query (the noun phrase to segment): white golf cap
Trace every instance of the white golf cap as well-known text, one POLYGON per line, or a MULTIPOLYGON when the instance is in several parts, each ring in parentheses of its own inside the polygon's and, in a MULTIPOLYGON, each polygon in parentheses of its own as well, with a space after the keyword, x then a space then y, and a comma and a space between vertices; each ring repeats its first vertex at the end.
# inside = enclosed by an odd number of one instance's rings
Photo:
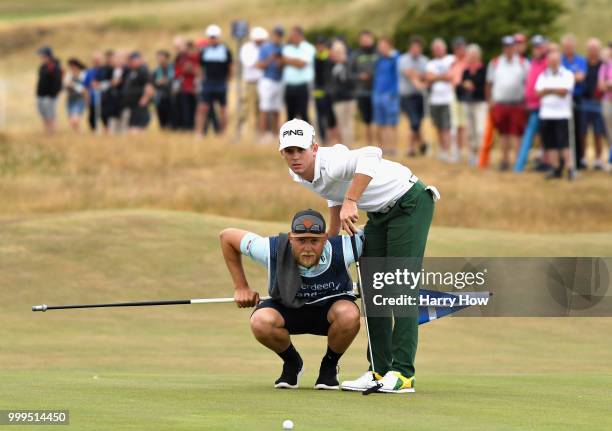
POLYGON ((259 27, 255 27, 251 30, 250 35, 250 39, 254 41, 263 40, 269 39, 268 38, 268 33, 265 28, 259 27))
POLYGON ((207 27, 205 33, 207 37, 217 37, 217 38, 221 36, 221 29, 218 25, 212 24, 207 27))
POLYGON ((279 151, 289 147, 297 147, 307 149, 312 145, 315 134, 315 129, 308 122, 298 119, 293 119, 284 123, 280 129, 279 134, 279 151))

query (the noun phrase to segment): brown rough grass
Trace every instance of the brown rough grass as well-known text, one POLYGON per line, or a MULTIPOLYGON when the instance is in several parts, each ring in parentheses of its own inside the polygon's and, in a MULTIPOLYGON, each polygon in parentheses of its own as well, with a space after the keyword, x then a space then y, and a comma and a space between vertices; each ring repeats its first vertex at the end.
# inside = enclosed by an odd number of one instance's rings
MULTIPOLYGON (((247 137, 237 145, 229 138, 210 137, 198 142, 189 135, 160 133, 152 130, 142 135, 112 137, 61 133, 50 138, 34 133, 3 136, 0 140, 0 214, 6 216, 23 216, 28 214, 114 208, 155 208, 193 211, 260 220, 286 220, 294 211, 307 207, 325 210, 324 201, 291 181, 283 161, 277 153, 275 144, 261 145, 250 143, 247 137)), ((439 226, 497 229, 526 232, 591 232, 612 230, 612 182, 608 173, 587 173, 574 183, 564 181, 546 182, 539 174, 529 173, 519 175, 488 170, 482 171, 462 165, 448 165, 429 158, 400 159, 428 184, 436 185, 442 193, 442 199, 437 205, 434 223, 439 226)))

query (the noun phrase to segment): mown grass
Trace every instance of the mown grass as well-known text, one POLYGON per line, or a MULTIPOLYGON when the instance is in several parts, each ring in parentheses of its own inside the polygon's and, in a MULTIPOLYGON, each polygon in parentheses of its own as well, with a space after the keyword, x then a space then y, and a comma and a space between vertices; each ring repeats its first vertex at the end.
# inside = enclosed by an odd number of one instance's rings
MULTIPOLYGON (((125 309, 74 310, 31 313, 30 305, 222 296, 231 296, 232 286, 218 246, 218 232, 226 226, 237 226, 267 235, 286 229, 286 223, 267 223, 182 212, 140 211, 98 211, 30 217, 20 219, 0 218, 0 285, 3 293, 0 362, 0 408, 70 409, 72 427, 81 430, 113 429, 186 430, 204 429, 227 430, 279 430, 284 419, 293 419, 297 429, 311 430, 382 429, 412 427, 425 430, 454 429, 487 430, 588 430, 609 428, 612 374, 612 335, 610 319, 582 318, 517 319, 499 318, 447 318, 422 326, 417 361, 417 393, 408 397, 321 392, 311 390, 326 343, 323 337, 298 336, 293 339, 306 364, 302 390, 276 391, 271 386, 280 370, 280 359, 255 342, 248 328, 249 310, 239 310, 232 304, 125 309)), ((586 253, 600 253, 611 241, 596 234, 539 236, 433 227, 428 255, 456 255, 458 244, 463 244, 463 256, 489 253, 496 244, 504 244, 506 255, 560 255, 567 242, 586 253)), ((366 339, 363 330, 341 361, 341 378, 353 377, 364 372, 366 339)), ((263 291, 265 270, 247 261, 246 269, 252 288, 263 291)))

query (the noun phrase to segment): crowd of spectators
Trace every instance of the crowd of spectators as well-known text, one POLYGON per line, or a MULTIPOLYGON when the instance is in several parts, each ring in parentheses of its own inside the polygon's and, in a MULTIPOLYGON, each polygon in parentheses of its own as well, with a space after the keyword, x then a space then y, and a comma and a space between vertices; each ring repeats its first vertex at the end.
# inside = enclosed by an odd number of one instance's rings
POLYGON ((407 119, 409 131, 406 156, 415 157, 430 153, 449 164, 464 160, 476 166, 487 140, 486 126, 494 126, 500 153, 499 170, 521 170, 533 142, 540 142, 539 150, 531 153, 537 169, 546 171, 548 178, 560 178, 565 167, 572 179, 576 169, 589 168, 586 151, 588 130, 592 131, 594 149, 590 167, 597 170, 606 169, 604 143, 612 132, 612 44, 605 47, 594 37, 585 44, 585 56, 579 55, 576 37, 565 34, 557 44, 542 35, 513 34, 501 38, 499 55, 485 60, 480 47, 459 36, 448 42, 437 37, 428 44, 420 37, 414 35, 401 53, 389 38, 362 30, 356 47, 350 47, 342 37, 319 37, 311 44, 300 27, 251 28, 249 39, 235 55, 223 40, 220 27, 212 24, 205 29, 205 38, 193 41, 177 36, 174 40, 174 52, 158 50, 155 67, 148 67, 141 53, 110 50, 92 55, 89 67, 77 58, 69 58, 65 71, 48 45, 37 51, 42 60, 37 87, 37 106, 47 132, 55 131, 56 101, 62 89, 66 95, 66 109, 71 127, 77 132, 85 115, 91 129, 100 133, 140 132, 150 125, 150 106, 154 106, 160 129, 192 132, 200 138, 211 129, 222 134, 228 127, 228 84, 238 70, 242 87, 237 121, 253 129, 257 142, 271 142, 277 133, 283 111, 288 119, 299 118, 315 123, 322 145, 354 145, 357 118, 362 124, 365 144, 378 145, 390 156, 398 153, 397 127, 403 114, 407 119), (423 119, 430 118, 437 146, 425 140, 423 119))

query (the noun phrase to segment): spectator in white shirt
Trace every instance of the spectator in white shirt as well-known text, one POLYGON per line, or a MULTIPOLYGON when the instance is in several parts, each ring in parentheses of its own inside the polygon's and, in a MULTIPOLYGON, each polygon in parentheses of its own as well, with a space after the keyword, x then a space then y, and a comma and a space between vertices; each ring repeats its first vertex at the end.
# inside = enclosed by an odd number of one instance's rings
POLYGON ((239 121, 241 125, 247 122, 251 123, 256 129, 260 135, 259 124, 257 120, 259 108, 257 88, 259 79, 262 77, 263 73, 262 69, 258 68, 257 64, 259 57, 260 48, 268 38, 268 33, 263 27, 254 27, 250 33, 250 41, 246 43, 241 47, 239 55, 242 68, 242 78, 244 85, 244 89, 241 100, 241 109, 239 121))
POLYGON ((569 144, 569 123, 572 117, 572 92, 576 81, 572 72, 561 66, 561 57, 558 49, 551 49, 548 55, 548 67, 537 79, 535 89, 541 99, 539 113, 541 134, 544 148, 547 153, 547 157, 553 168, 547 175, 546 179, 561 178, 563 166, 560 161, 562 157, 564 165, 568 167, 568 175, 570 180, 574 179, 574 166, 570 159, 569 144))
POLYGON ((447 45, 443 39, 437 38, 432 42, 431 47, 433 58, 427 63, 426 70, 426 78, 430 86, 430 96, 429 100, 431 117, 437 132, 440 149, 439 158, 445 161, 449 161, 451 118, 450 108, 454 98, 454 92, 452 81, 451 67, 455 59, 453 55, 447 55, 447 45))
POLYGON ((308 120, 309 85, 314 81, 314 60, 316 51, 313 45, 305 40, 303 29, 298 26, 294 26, 291 30, 288 37, 288 43, 283 47, 282 52, 284 94, 288 119, 299 118, 309 121, 308 120))

